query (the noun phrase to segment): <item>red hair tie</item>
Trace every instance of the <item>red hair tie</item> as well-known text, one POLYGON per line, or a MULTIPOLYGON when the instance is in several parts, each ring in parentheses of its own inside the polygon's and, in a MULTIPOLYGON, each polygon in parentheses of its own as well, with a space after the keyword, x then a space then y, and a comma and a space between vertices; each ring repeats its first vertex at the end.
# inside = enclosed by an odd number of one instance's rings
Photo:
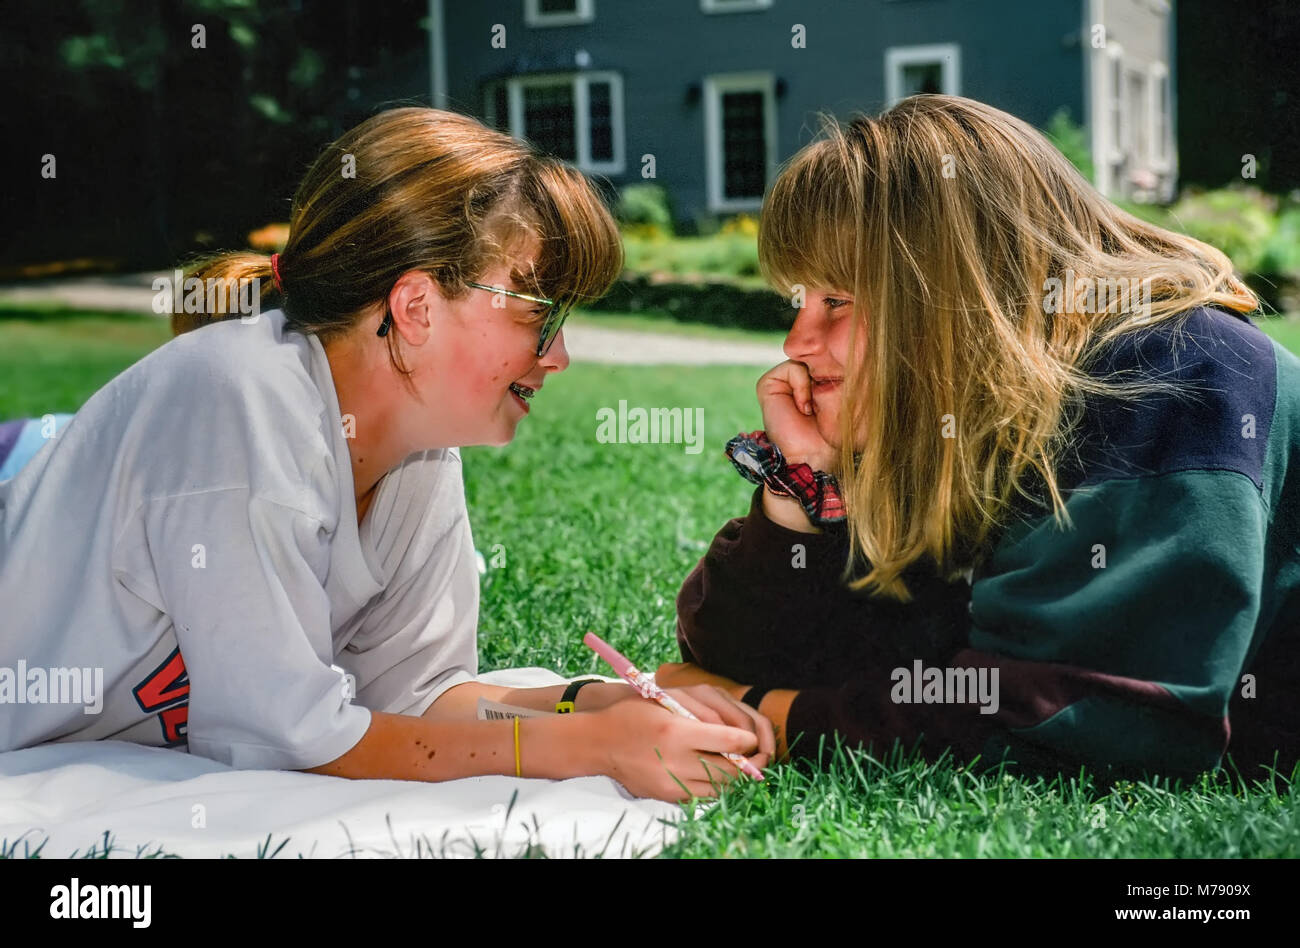
POLYGON ((279 292, 283 293, 284 290, 279 270, 279 253, 272 253, 270 260, 274 283, 279 292))

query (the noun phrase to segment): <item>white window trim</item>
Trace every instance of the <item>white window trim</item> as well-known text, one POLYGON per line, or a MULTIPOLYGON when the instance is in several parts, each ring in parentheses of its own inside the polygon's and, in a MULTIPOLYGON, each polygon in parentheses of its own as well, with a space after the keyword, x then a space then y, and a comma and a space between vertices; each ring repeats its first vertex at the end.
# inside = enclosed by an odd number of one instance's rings
POLYGON ((1123 161, 1125 156, 1125 141, 1128 137, 1127 130, 1131 118, 1128 113, 1124 81, 1127 72, 1123 59, 1123 49, 1120 44, 1108 42, 1106 48, 1106 103, 1105 122, 1107 141, 1108 161, 1113 164, 1123 161), (1117 133, 1112 120, 1116 109, 1119 113, 1119 128, 1117 133))
POLYGON ((1169 70, 1165 63, 1157 61, 1149 64, 1147 77, 1149 124, 1148 141, 1151 153, 1146 158, 1151 170, 1164 172, 1171 170, 1173 111, 1172 90, 1169 80, 1169 70), (1163 86, 1165 93, 1165 100, 1168 111, 1160 122, 1160 90, 1163 86), (1158 137, 1157 130, 1163 126, 1165 134, 1158 137))
POLYGON ((737 12, 748 12, 767 9, 772 6, 772 0, 701 0, 701 12, 712 14, 721 14, 737 12))
POLYGON ((541 11, 539 0, 524 0, 524 24, 529 27, 546 27, 577 25, 593 22, 595 14, 594 0, 577 0, 575 13, 545 13, 541 11))
POLYGON ((707 204, 711 212, 741 212, 761 209, 762 197, 741 199, 723 199, 724 188, 720 100, 722 93, 736 91, 758 91, 764 94, 763 124, 764 128, 765 158, 764 194, 774 175, 777 145, 776 103, 774 74, 768 71, 709 75, 704 78, 704 111, 706 159, 707 204))
POLYGON ((885 50, 885 86, 888 105, 892 106, 902 99, 902 68, 907 65, 938 62, 942 65, 941 79, 942 93, 950 95, 960 95, 960 46, 956 43, 890 47, 885 50))
POLYGON ((1124 92, 1124 107, 1125 111, 1123 120, 1124 134, 1121 141, 1121 149, 1135 167, 1144 167, 1149 155, 1139 153, 1139 123, 1130 106, 1129 95, 1129 84, 1135 80, 1144 84, 1140 95, 1135 98, 1150 100, 1150 92, 1146 84, 1147 74, 1145 69, 1136 65, 1126 65, 1122 70, 1122 80, 1124 92))
POLYGON ((499 122, 495 112, 495 88, 505 82, 507 90, 508 126, 511 135, 525 139, 523 89, 529 86, 569 85, 573 96, 576 165, 582 172, 617 175, 625 171, 623 86, 621 74, 611 71, 550 73, 511 77, 488 84, 485 90, 484 114, 488 124, 495 127, 499 122), (589 101, 589 84, 594 81, 610 83, 611 136, 613 157, 611 161, 594 161, 591 156, 589 101))

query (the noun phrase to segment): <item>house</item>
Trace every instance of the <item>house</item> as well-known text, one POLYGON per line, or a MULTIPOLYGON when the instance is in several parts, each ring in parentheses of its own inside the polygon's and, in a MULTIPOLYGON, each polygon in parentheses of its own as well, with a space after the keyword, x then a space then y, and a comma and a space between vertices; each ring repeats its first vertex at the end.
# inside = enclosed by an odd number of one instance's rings
POLYGON ((706 216, 756 211, 779 165, 812 138, 818 109, 846 118, 856 111, 875 112, 911 93, 940 92, 979 98, 1041 127, 1062 107, 1088 129, 1097 185, 1108 196, 1165 199, 1173 194, 1177 164, 1173 123, 1173 11, 1168 0, 662 0, 496 0, 484 3, 429 0, 433 105, 466 112, 554 153, 616 188, 651 178, 671 191, 678 223, 688 231, 706 216))

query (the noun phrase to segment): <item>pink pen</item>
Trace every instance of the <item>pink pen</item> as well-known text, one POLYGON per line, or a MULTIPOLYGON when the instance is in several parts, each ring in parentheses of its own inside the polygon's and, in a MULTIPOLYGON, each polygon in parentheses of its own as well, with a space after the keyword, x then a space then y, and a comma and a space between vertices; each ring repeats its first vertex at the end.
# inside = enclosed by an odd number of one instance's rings
MULTIPOLYGON (((645 698, 654 700, 669 711, 692 720, 699 720, 696 716, 655 683, 652 677, 636 668, 628 659, 593 633, 587 632, 583 641, 606 661, 615 672, 631 684, 645 698)), ((764 780, 763 774, 741 755, 723 751, 723 756, 746 774, 758 780, 764 780)))

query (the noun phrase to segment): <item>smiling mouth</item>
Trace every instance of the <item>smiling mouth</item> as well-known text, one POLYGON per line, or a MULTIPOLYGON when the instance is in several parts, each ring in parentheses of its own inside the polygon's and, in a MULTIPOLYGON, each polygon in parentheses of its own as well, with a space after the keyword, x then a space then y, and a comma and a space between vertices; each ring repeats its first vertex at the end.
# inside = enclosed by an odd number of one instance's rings
POLYGON ((509 386, 510 391, 514 393, 523 399, 528 400, 533 398, 536 393, 535 389, 529 388, 513 381, 509 386))

